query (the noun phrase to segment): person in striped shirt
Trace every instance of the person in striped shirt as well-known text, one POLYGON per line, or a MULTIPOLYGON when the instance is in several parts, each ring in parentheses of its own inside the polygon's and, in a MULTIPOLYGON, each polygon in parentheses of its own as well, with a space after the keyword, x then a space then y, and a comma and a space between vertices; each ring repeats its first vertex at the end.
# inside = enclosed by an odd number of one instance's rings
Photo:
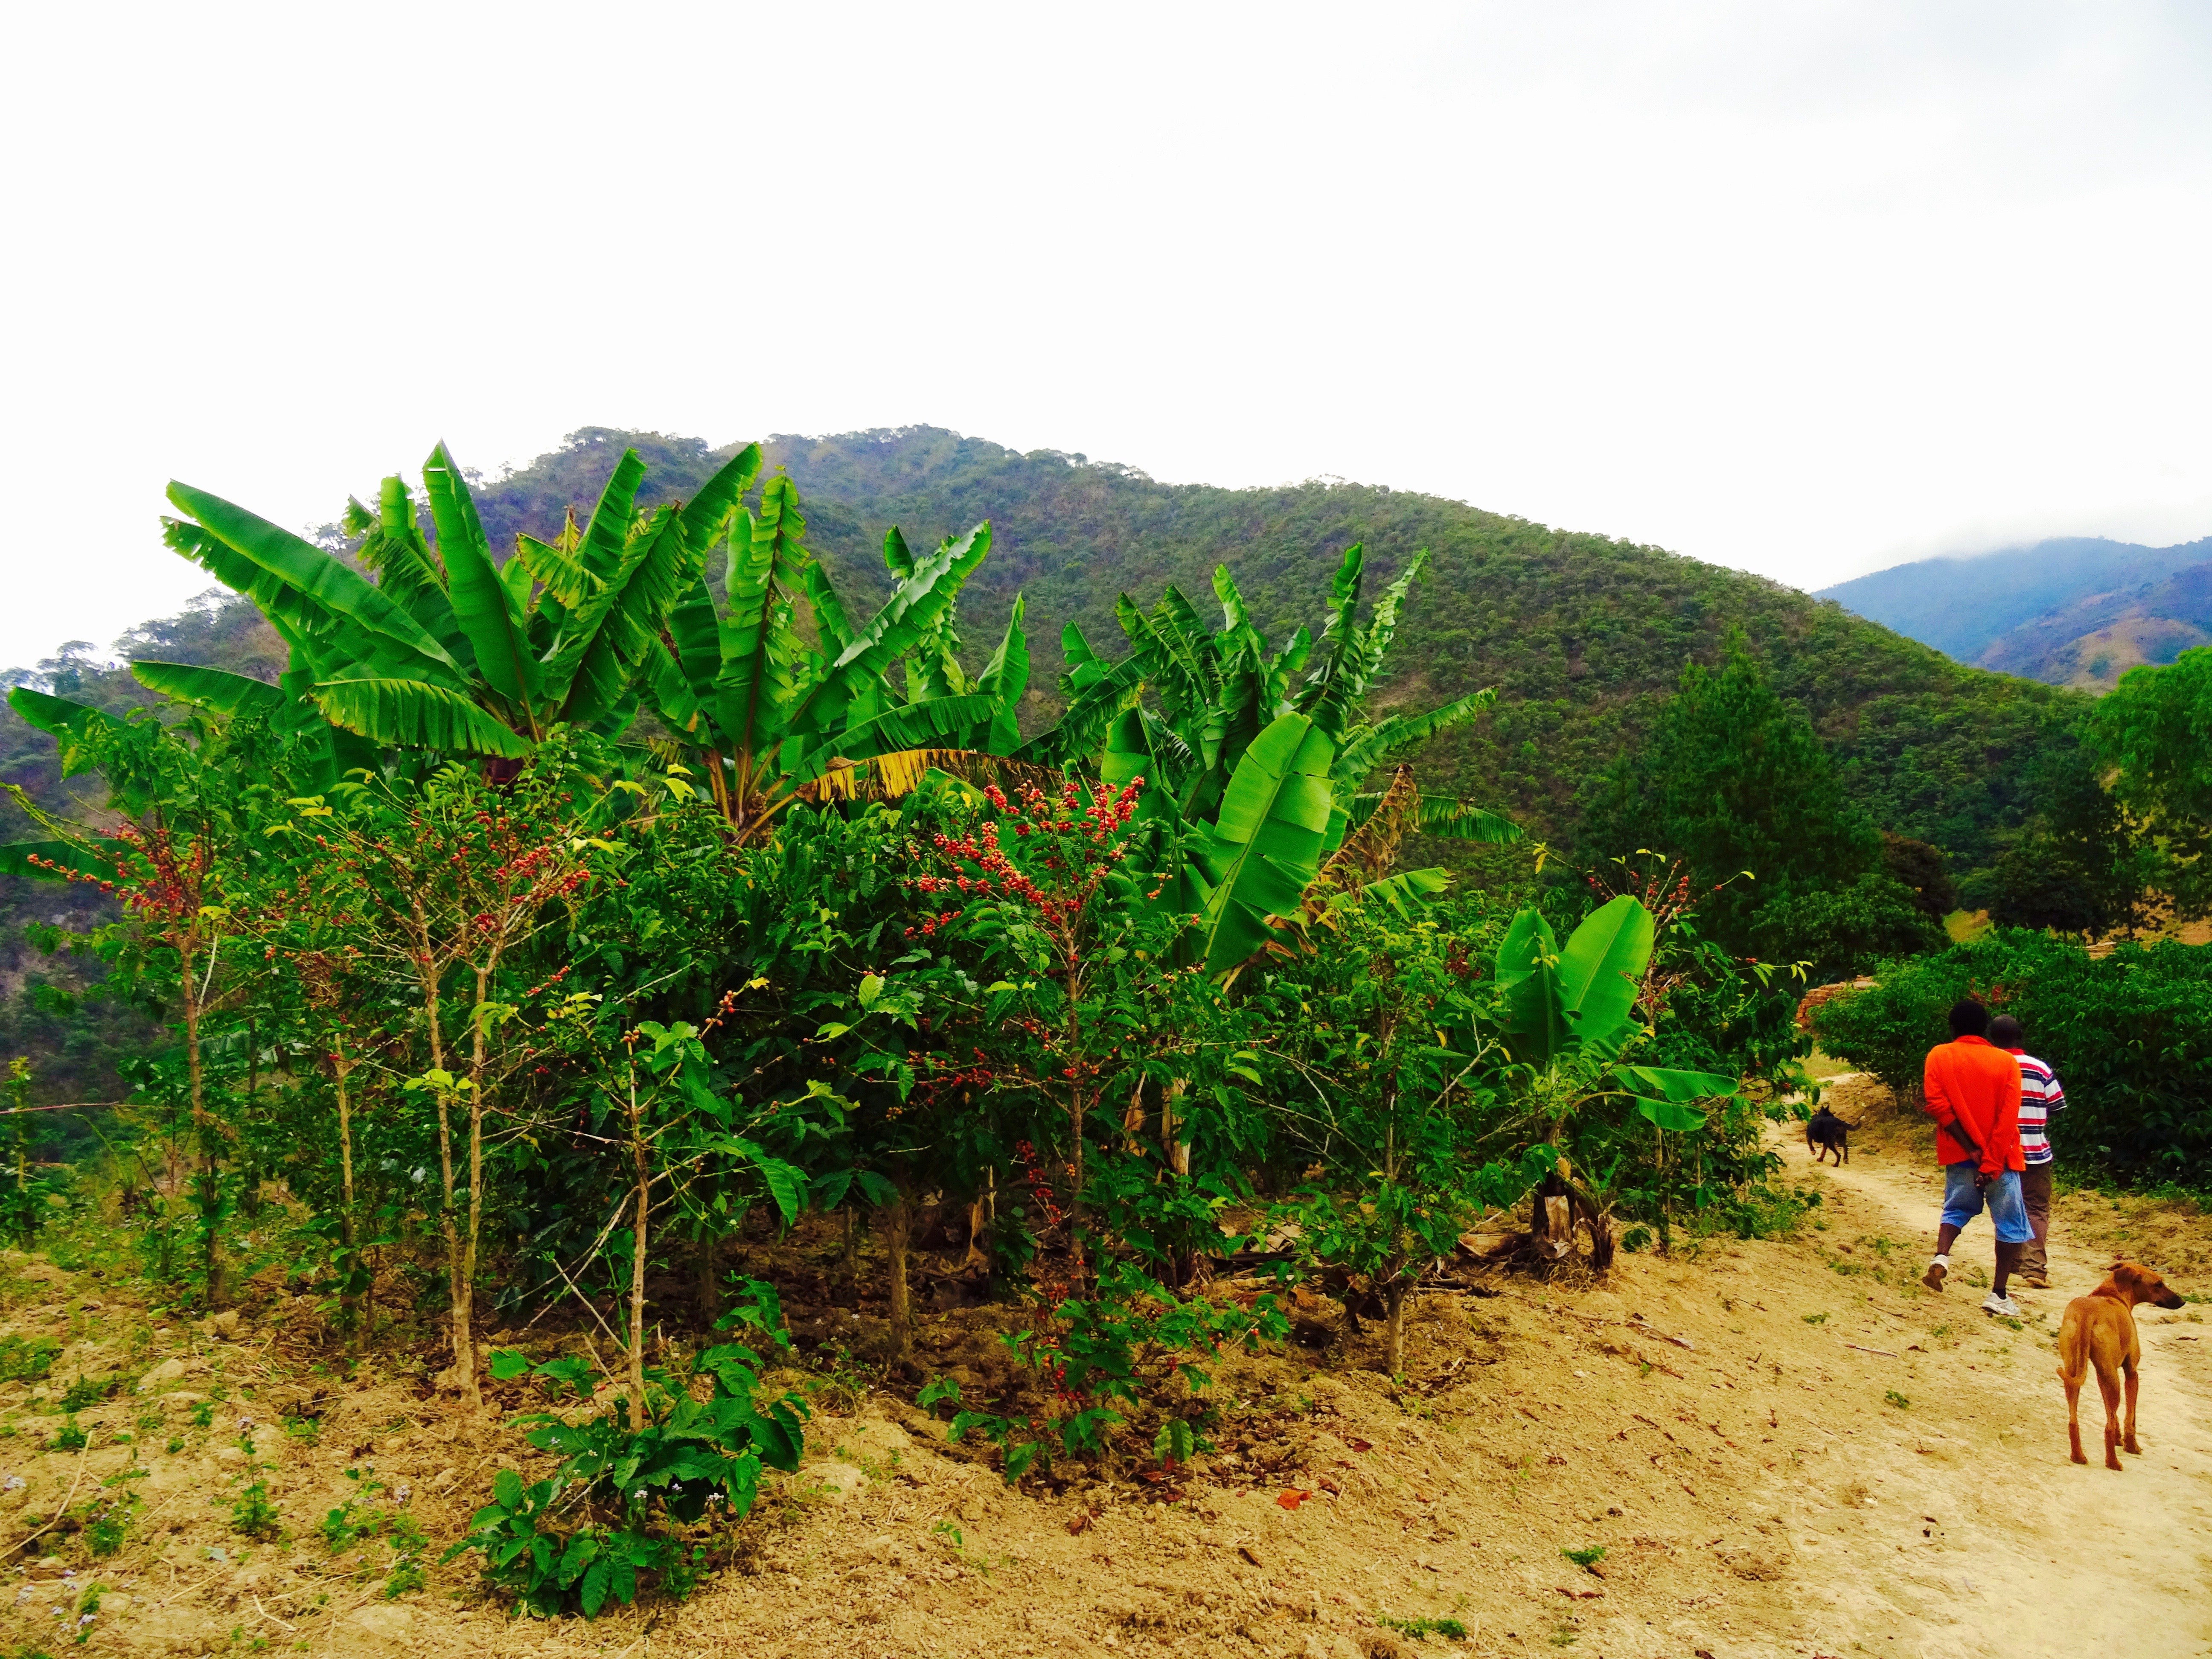
POLYGON ((2051 1066, 2025 1051, 2025 1029, 2010 1015, 2000 1015, 1990 1024, 1989 1041, 2014 1055, 2021 1073, 2020 1138, 2024 1164, 2021 1178, 2023 1197, 2034 1237, 2023 1251, 2020 1273, 2022 1284, 2035 1289, 2049 1289, 2047 1248, 2053 1180, 2053 1154, 2048 1137, 2049 1114, 2064 1109, 2064 1094, 2051 1066))

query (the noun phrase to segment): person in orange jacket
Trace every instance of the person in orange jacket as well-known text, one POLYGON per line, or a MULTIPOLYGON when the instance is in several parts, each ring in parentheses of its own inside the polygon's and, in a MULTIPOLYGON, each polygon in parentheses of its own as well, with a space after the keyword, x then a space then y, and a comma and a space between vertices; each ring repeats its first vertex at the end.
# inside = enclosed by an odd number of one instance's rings
POLYGON ((1987 1206, 1997 1236, 1993 1289, 1981 1305, 1990 1314, 2019 1317, 2021 1310, 2005 1292, 2027 1244, 2033 1238, 2021 1181, 2024 1163, 2019 1133, 2021 1075, 2013 1055, 1985 1040, 1990 1016, 1984 1004, 1969 998, 1956 1004, 1948 1015, 1953 1040, 1929 1051, 1923 1072, 1925 1109, 1936 1121, 1938 1158, 1945 1170, 1946 1189, 1936 1254, 1922 1280, 1930 1290, 1942 1291, 1948 1273, 1950 1249, 1965 1224, 1987 1206))

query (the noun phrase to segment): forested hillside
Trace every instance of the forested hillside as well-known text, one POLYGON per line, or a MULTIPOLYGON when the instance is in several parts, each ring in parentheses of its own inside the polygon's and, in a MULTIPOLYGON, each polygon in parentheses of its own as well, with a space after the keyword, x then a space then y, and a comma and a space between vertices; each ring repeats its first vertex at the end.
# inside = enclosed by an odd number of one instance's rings
MULTIPOLYGON (((2021 821, 2025 765, 2076 700, 2048 688, 1960 667, 1934 651, 1783 585, 1631 543, 1571 532, 1386 486, 1321 481, 1248 490, 1160 483, 1133 469, 1044 450, 1026 454, 935 428, 911 428, 817 439, 778 436, 766 446, 769 464, 787 466, 809 506, 809 539, 843 586, 873 602, 889 590, 876 545, 894 522, 918 545, 991 520, 994 550, 963 597, 971 640, 994 640, 1016 591, 1026 592, 1040 704, 1053 702, 1060 625, 1075 621, 1103 654, 1121 653, 1113 605, 1124 591, 1148 607, 1169 581, 1210 608, 1212 566, 1230 564, 1261 629, 1278 639, 1316 619, 1340 550, 1363 539, 1379 581, 1423 546, 1432 557, 1395 652, 1404 695, 1443 697, 1486 684, 1499 688, 1495 714, 1442 740, 1426 764, 1435 784, 1495 801, 1544 836, 1571 839, 1592 781, 1638 738, 1690 660, 1716 662, 1728 629, 1741 625, 1778 690, 1802 705, 1844 765, 1854 797, 1880 826, 1943 846, 1963 871, 1988 862, 1996 833, 2021 821)), ((638 447, 656 489, 679 495, 710 471, 717 453, 696 441, 587 428, 525 470, 483 486, 479 501, 493 543, 557 529, 567 504, 587 504, 624 444, 638 447)))
MULTIPOLYGON (((1591 859, 1621 848, 1574 846, 1583 814, 1609 765, 1637 744, 1690 662, 1717 663, 1729 630, 1741 627, 1774 689, 1804 709, 1838 762, 1849 797, 1877 826, 1943 847, 1960 876, 1990 865, 2025 812, 2032 762, 2084 699, 2049 687, 1961 667, 1934 651, 1782 585, 1626 542, 1566 532, 1385 486, 1321 481, 1251 490, 1161 483, 1133 469, 1045 450, 1027 454, 938 428, 913 428, 822 438, 777 437, 766 446, 769 465, 787 467, 806 505, 808 541, 856 607, 877 604, 890 591, 878 546, 894 523, 918 546, 990 520, 994 545, 963 594, 962 622, 975 665, 999 635, 1016 592, 1024 592, 1036 664, 1023 725, 1040 728, 1059 707, 1060 628, 1073 621, 1107 657, 1124 651, 1113 607, 1122 592, 1148 608, 1170 581, 1210 611, 1214 564, 1231 566, 1261 629, 1279 641, 1320 618, 1331 574, 1348 543, 1364 540, 1373 594, 1420 547, 1432 561, 1403 622, 1382 701, 1439 702, 1480 685, 1498 688, 1495 710, 1439 740, 1421 764, 1426 785, 1504 807, 1536 834, 1591 859)), ((569 506, 587 509, 625 445, 641 453, 653 500, 690 495, 726 453, 696 440, 586 428, 523 470, 477 483, 478 504, 491 546, 511 549, 517 531, 552 535, 569 506)), ((109 1074, 110 1049, 136 1028, 40 1005, 24 994, 26 977, 74 975, 27 948, 23 923, 82 916, 88 894, 12 883, 0 903, 0 1033, 71 1060, 42 1073, 58 1096, 109 1074)), ((117 642, 117 654, 226 666, 274 681, 283 649, 250 605, 227 595, 117 642)), ((10 676, 104 708, 152 703, 153 696, 82 644, 10 676)), ((0 707, 0 775, 51 800, 59 783, 52 740, 0 707)), ((0 836, 29 833, 15 807, 0 801, 0 836)), ((373 501, 376 479, 363 477, 355 491, 373 501)))

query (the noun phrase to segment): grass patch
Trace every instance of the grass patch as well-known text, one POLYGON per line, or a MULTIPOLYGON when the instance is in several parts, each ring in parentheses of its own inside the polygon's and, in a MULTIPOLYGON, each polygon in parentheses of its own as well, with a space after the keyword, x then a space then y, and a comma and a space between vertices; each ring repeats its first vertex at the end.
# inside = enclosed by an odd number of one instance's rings
POLYGON ((1466 1640, 1468 1632, 1463 1622, 1453 1618, 1421 1618, 1402 1619, 1377 1614, 1376 1622, 1381 1626, 1418 1639, 1429 1635, 1439 1635, 1452 1640, 1466 1640))

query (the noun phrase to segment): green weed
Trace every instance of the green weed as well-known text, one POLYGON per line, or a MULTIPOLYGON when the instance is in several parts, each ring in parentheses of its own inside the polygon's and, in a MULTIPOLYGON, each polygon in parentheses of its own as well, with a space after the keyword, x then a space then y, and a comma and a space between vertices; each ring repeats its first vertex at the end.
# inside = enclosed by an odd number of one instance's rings
POLYGON ((1418 1639, 1429 1635, 1439 1635, 1452 1640, 1465 1640, 1468 1635, 1467 1628, 1462 1621, 1453 1618, 1399 1618, 1379 1614, 1375 1619, 1378 1626, 1418 1639))
POLYGON ((258 1539, 274 1538, 279 1528, 281 1517, 270 1498, 265 1481, 257 1480, 243 1492, 232 1507, 230 1518, 233 1530, 249 1537, 258 1539))

